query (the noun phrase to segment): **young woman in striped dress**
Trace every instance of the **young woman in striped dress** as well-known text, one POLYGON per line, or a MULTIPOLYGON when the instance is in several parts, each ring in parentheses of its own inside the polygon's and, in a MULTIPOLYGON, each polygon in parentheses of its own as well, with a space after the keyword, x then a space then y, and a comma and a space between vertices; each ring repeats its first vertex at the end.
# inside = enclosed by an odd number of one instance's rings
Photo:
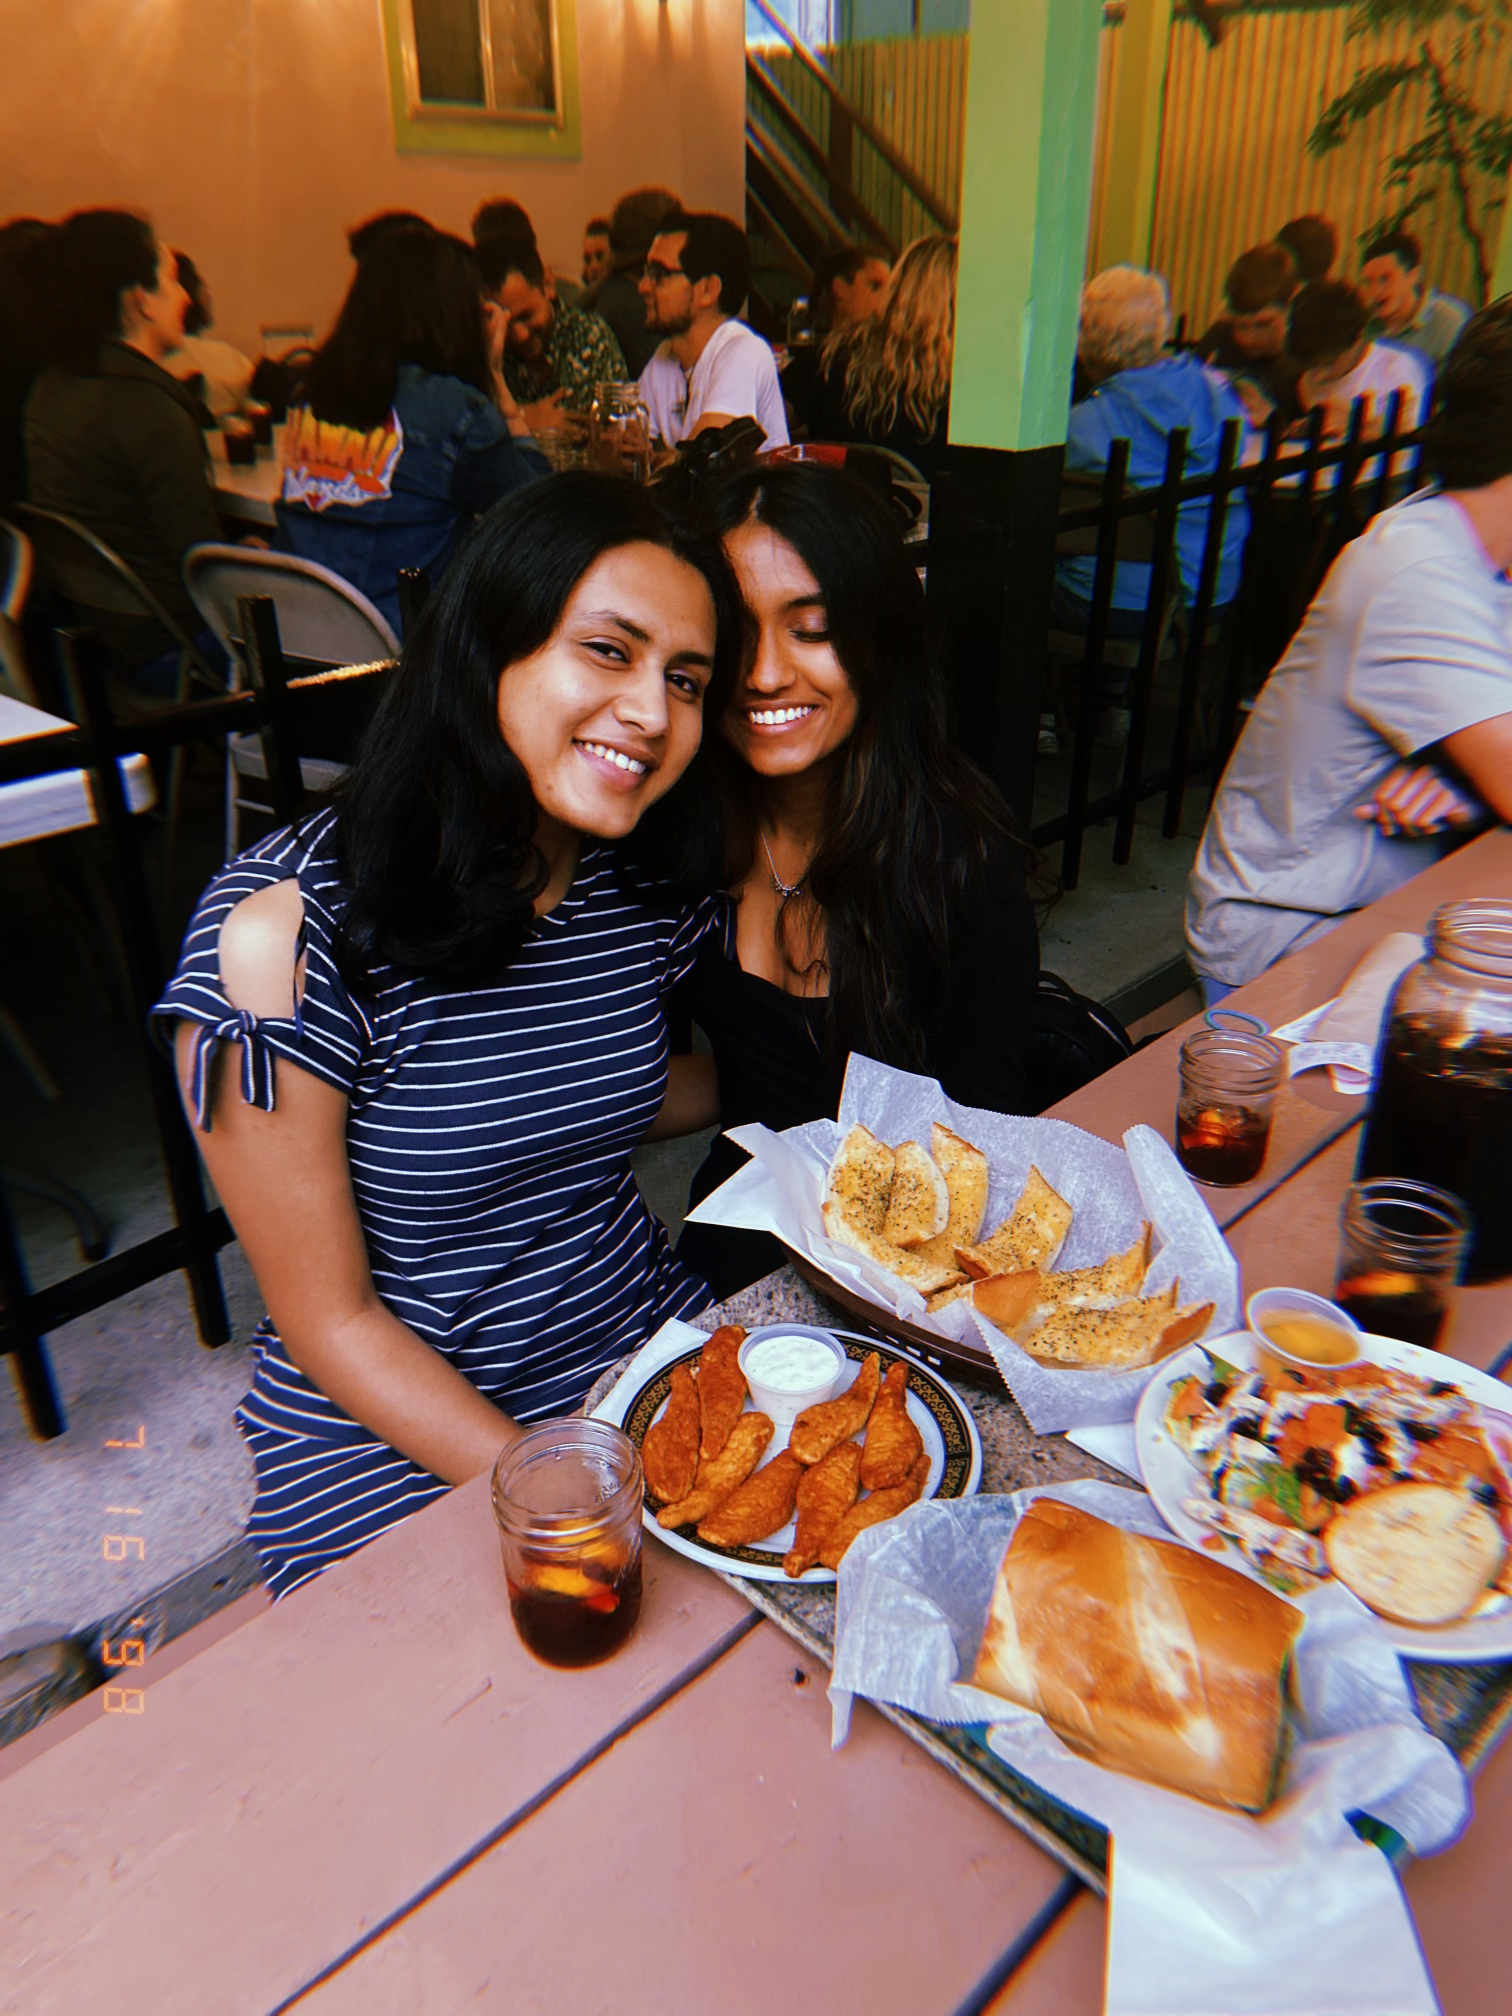
POLYGON ((496 507, 452 565, 406 648, 336 805, 256 845, 214 879, 191 922, 178 971, 155 1012, 172 1039, 203 1156, 267 1300, 251 1387, 236 1417, 257 1469, 250 1535, 279 1597, 448 1489, 490 1467, 519 1425, 573 1410, 600 1372, 668 1319, 707 1305, 709 1289, 675 1260, 634 1184, 628 1158, 649 1129, 679 1131, 668 1083, 664 996, 688 971, 718 912, 667 873, 688 866, 702 726, 717 718, 734 677, 740 603, 718 548, 676 529, 644 491, 610 477, 569 473, 496 507))

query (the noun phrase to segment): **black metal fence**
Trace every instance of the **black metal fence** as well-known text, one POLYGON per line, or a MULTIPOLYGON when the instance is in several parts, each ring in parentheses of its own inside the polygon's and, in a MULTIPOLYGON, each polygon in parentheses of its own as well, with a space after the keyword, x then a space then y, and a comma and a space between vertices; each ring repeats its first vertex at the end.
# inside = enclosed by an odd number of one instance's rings
POLYGON ((1369 426, 1364 402, 1355 402, 1344 438, 1325 443, 1323 412, 1314 410, 1303 438, 1287 440, 1274 420, 1255 459, 1241 461, 1241 423, 1227 422, 1213 471, 1187 476, 1188 435, 1173 431, 1160 485, 1139 492, 1127 488, 1129 443, 1116 442, 1102 479, 1065 479, 1056 529, 1057 556, 1093 558, 1094 575, 1084 635, 1052 628, 1041 690, 1017 693, 1017 735, 1036 735, 1031 803, 1018 807, 1037 846, 1061 845, 1060 876, 1067 888, 1076 886, 1088 827, 1112 819, 1114 863, 1130 861, 1139 806, 1163 795, 1162 831, 1169 838, 1179 832, 1188 786, 1220 775, 1242 721, 1242 709, 1283 651, 1336 554, 1379 511, 1417 487, 1423 429, 1401 427, 1402 395, 1397 393, 1378 428, 1369 426), (1148 591, 1136 638, 1115 638, 1110 627, 1116 569, 1130 564, 1148 567, 1148 591), (1217 599, 1225 527, 1236 496, 1246 499, 1250 520, 1236 593, 1220 608, 1217 599), (1181 508, 1204 499, 1209 505, 1196 581, 1183 581, 1175 546, 1181 508))
POLYGON ((289 676, 270 599, 258 598, 242 604, 251 689, 117 722, 110 703, 106 652, 96 635, 81 630, 57 633, 74 729, 0 745, 0 785, 77 766, 87 771, 107 889, 123 954, 129 1009, 138 1030, 174 1221, 170 1228, 40 1289, 33 1289, 5 1192, 0 1182, 0 1355, 10 1355, 30 1426, 39 1437, 57 1436, 66 1426, 44 1343, 47 1333, 171 1272, 185 1273, 199 1337, 207 1346, 225 1343, 231 1334, 216 1255, 235 1236, 223 1212, 208 1202, 193 1136, 183 1113, 171 1061, 148 1036, 147 1018, 171 971, 149 890, 138 820, 128 807, 117 763, 137 751, 157 759, 194 742, 220 747, 228 734, 255 731, 261 738, 271 810, 279 824, 296 817, 304 800, 298 749, 306 725, 336 702, 374 693, 387 665, 339 668, 289 676))

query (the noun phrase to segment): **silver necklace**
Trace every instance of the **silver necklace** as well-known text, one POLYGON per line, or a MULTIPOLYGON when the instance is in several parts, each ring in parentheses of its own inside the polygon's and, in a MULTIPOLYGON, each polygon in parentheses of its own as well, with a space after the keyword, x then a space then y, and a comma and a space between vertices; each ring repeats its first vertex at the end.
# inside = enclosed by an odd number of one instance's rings
POLYGON ((790 885, 783 881, 776 868, 772 853, 764 831, 758 828, 768 860, 774 892, 786 899, 796 897, 801 891, 803 886, 801 876, 797 883, 790 885))

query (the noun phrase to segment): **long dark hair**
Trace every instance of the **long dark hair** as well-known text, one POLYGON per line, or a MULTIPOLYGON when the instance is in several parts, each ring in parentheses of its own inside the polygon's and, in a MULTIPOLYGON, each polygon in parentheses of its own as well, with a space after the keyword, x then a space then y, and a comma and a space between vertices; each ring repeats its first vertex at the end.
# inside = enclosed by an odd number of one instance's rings
MULTIPOLYGON (((714 669, 704 700, 705 744, 734 684, 743 618, 738 590, 717 539, 679 524, 647 490, 621 478, 584 471, 553 476, 501 500, 467 537, 416 624, 339 796, 338 838, 350 897, 339 951, 344 972, 358 986, 379 961, 467 986, 500 974, 523 944, 549 871, 533 841, 538 811, 526 770, 500 734, 496 699, 501 672, 540 650, 556 632, 566 604, 582 575, 606 552, 641 542, 667 550, 702 573, 714 599, 717 627, 714 669)), ((721 864, 715 803, 701 753, 618 851, 622 881, 644 895, 670 880, 681 893, 702 893, 716 886, 721 864)))
POLYGON ((303 399, 319 420, 367 430, 386 423, 392 409, 399 366, 407 363, 431 374, 452 376, 492 396, 492 380, 483 307, 470 247, 458 237, 428 229, 397 229, 370 246, 360 260, 333 329, 312 362, 304 382, 303 399))
POLYGON ((92 373, 102 343, 124 333, 123 295, 135 288, 154 289, 159 275, 159 246, 151 223, 135 213, 104 209, 76 212, 64 220, 40 246, 35 266, 41 315, 41 343, 48 360, 74 373, 92 373))
MULTIPOLYGON (((754 519, 793 547, 820 585, 832 647, 858 699, 857 726, 830 763, 822 839, 804 882, 808 898, 786 899, 778 916, 785 949, 800 935, 801 906, 810 898, 823 914, 829 1055, 837 1065, 854 1049, 903 1068, 919 1068, 949 985, 951 918, 988 870, 990 850, 1018 881, 1026 851, 1013 840, 1010 814, 993 784, 948 741, 944 687, 929 646, 922 592, 891 513, 879 496, 836 468, 788 463, 743 470, 710 500, 717 528, 725 534, 754 519)), ((719 737, 717 773, 727 809, 727 874, 733 885, 748 873, 757 852, 757 778, 719 737)))

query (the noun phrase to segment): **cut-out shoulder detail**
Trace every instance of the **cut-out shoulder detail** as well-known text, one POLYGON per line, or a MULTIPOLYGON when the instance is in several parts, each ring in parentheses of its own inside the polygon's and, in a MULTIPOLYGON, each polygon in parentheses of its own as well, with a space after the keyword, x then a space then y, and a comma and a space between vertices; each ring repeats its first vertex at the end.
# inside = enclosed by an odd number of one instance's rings
POLYGON ((298 881, 290 876, 242 898, 227 915, 219 933, 218 952, 222 988, 231 1006, 257 1017, 293 1018, 304 988, 304 961, 299 949, 305 906, 298 881))

